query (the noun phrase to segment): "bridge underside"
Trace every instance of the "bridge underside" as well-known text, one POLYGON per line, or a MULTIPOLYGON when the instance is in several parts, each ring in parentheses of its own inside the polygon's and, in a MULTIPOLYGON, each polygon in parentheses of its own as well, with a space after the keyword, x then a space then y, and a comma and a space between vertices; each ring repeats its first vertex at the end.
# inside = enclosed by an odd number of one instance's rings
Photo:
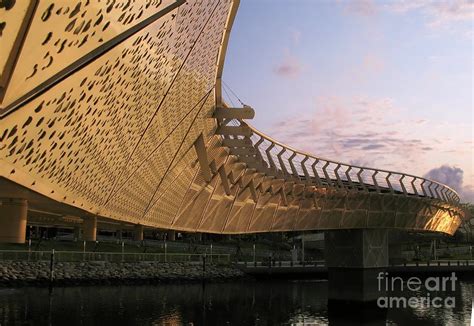
POLYGON ((249 117, 248 110, 225 109, 221 94, 221 79, 226 47, 239 1, 228 0, 162 1, 133 2, 122 0, 107 3, 58 0, 27 0, 0 9, 0 14, 5 23, 1 32, 2 49, 0 63, 0 229, 16 228, 17 238, 21 240, 27 206, 30 221, 52 220, 60 224, 72 225, 90 223, 123 223, 155 228, 228 234, 306 230, 387 228, 454 233, 463 218, 455 192, 433 182, 414 177, 410 184, 413 191, 407 191, 402 180, 408 175, 400 175, 397 190, 390 183, 393 173, 385 174, 386 188, 379 187, 375 177, 386 172, 351 166, 340 179, 341 164, 322 160, 295 152, 289 157, 281 156, 286 147, 278 155, 279 164, 263 158, 257 146, 268 138, 252 143, 251 136, 258 133, 245 125, 231 126, 228 122, 249 117), (298 155, 303 155, 301 174, 291 161, 298 155), (351 168, 358 169, 359 187, 351 181, 351 168), (310 175, 303 164, 313 160, 314 174, 310 175), (324 185, 317 173, 318 169, 327 176, 324 185), (372 189, 365 186, 366 180, 373 180, 372 189), (362 178, 367 171, 371 171, 368 179, 362 178))
POLYGON ((439 232, 453 234, 461 223, 462 213, 450 205, 430 198, 414 197, 407 197, 389 193, 346 191, 338 189, 320 188, 302 183, 286 182, 279 182, 272 178, 248 169, 234 155, 230 155, 227 148, 220 146, 221 141, 218 137, 214 137, 208 150, 210 162, 214 162, 210 182, 206 181, 197 159, 175 171, 171 170, 163 179, 164 186, 150 207, 154 215, 141 214, 144 218, 136 219, 128 215, 119 218, 115 215, 96 214, 48 198, 5 179, 0 179, 0 198, 26 198, 34 216, 43 216, 43 220, 47 215, 40 212, 50 212, 49 216, 56 215, 56 224, 76 224, 82 221, 73 220, 73 216, 89 219, 96 215, 103 221, 140 224, 148 227, 196 232, 232 234, 310 230, 367 229, 398 229, 439 232), (150 216, 160 216, 159 222, 150 216))

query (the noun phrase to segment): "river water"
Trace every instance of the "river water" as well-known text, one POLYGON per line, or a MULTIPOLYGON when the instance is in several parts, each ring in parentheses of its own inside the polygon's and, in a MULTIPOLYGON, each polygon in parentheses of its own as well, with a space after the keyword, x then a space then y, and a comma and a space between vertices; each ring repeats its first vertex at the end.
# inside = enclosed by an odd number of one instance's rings
MULTIPOLYGON (((328 316, 334 314, 328 314, 327 281, 321 280, 277 280, 279 281, 233 282, 225 283, 122 286, 101 286, 57 287, 52 289, 31 287, 19 288, 0 288, 0 325, 243 325, 326 325, 350 325, 347 321, 351 319, 345 311, 339 311, 335 306, 337 316, 345 316, 344 320, 328 316)), ((471 318, 473 281, 460 281, 454 293, 440 293, 441 298, 452 294, 455 298, 455 308, 388 308, 384 317, 372 321, 371 325, 469 325, 471 318)), ((415 295, 423 296, 421 292, 415 295)))

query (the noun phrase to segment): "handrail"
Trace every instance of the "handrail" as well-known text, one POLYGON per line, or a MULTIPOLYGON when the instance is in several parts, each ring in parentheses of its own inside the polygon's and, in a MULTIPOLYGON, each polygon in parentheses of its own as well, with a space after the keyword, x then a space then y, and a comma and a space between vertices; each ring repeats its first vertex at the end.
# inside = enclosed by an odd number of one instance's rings
POLYGON ((217 253, 184 253, 164 252, 156 253, 138 252, 134 253, 130 252, 116 252, 72 251, 34 250, 0 250, 0 261, 7 260, 50 261, 54 255, 54 260, 58 262, 67 261, 149 261, 162 261, 166 262, 179 261, 198 261, 206 256, 211 261, 230 261, 231 254, 217 253))
POLYGON ((241 120, 233 119, 229 124, 248 127, 252 133, 251 139, 253 146, 259 153, 258 157, 262 160, 264 164, 275 169, 279 174, 308 182, 308 175, 317 186, 326 186, 332 188, 344 189, 352 191, 364 191, 389 192, 393 194, 406 196, 427 197, 454 204, 459 204, 460 198, 456 191, 448 186, 436 181, 406 173, 349 164, 316 156, 289 146, 278 141, 258 130, 249 124, 241 120), (301 173, 297 170, 296 166, 300 168, 301 173))
MULTIPOLYGON (((204 256, 202 255, 211 256, 228 256, 231 254, 223 253, 211 253, 213 254, 207 253, 179 253, 171 252, 167 253, 161 252, 116 252, 92 251, 67 251, 69 250, 59 251, 55 250, 55 254, 60 254, 64 253, 73 254, 95 254, 100 255, 98 254, 117 255, 158 255, 179 256, 204 256)), ((0 253, 44 253, 51 254, 53 250, 0 250, 0 253)))

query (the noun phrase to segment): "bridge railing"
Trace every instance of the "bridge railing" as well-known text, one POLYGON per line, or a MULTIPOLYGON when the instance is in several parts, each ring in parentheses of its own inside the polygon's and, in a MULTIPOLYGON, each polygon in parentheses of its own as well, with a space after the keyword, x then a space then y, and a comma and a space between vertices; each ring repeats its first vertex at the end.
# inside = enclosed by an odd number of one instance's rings
MULTIPOLYGON (((238 266, 242 266, 248 268, 256 268, 283 267, 281 268, 292 267, 298 268, 305 267, 315 267, 326 268, 326 264, 325 261, 317 260, 319 261, 301 261, 273 261, 272 262, 266 261, 242 261, 237 263, 238 266)), ((453 259, 451 260, 431 260, 411 262, 407 262, 395 264, 392 263, 388 266, 393 267, 435 267, 440 266, 438 267, 470 266, 474 266, 474 260, 470 259, 453 259)))
MULTIPOLYGON (((110 252, 66 251, 54 251, 54 261, 59 262, 99 261, 112 262, 194 262, 198 263, 203 261, 204 256, 207 263, 222 263, 226 264, 230 262, 230 254, 198 254, 176 253, 130 253, 110 252)), ((17 261, 51 261, 51 257, 53 251, 37 251, 15 250, 0 250, 0 261, 6 260, 17 261)))
POLYGON ((348 164, 316 156, 293 148, 277 141, 259 131, 250 125, 240 120, 235 119, 227 122, 231 125, 248 127, 251 131, 251 137, 238 135, 226 136, 227 138, 242 139, 249 138, 252 143, 252 147, 256 149, 253 159, 260 161, 267 170, 279 177, 315 185, 321 187, 341 189, 352 191, 356 191, 398 194, 408 196, 426 197, 440 200, 452 204, 459 204, 460 198, 456 191, 448 186, 429 179, 405 173, 348 164))

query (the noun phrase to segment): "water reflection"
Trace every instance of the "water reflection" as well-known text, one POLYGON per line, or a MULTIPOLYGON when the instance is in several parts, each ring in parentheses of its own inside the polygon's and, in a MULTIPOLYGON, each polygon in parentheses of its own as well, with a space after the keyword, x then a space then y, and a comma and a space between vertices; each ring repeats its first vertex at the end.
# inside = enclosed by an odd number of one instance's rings
MULTIPOLYGON (((426 302, 415 307, 399 308, 389 309, 387 317, 389 325, 395 325, 416 324, 417 326, 432 325, 437 325, 441 326, 450 325, 469 325, 471 318, 474 281, 472 280, 456 281, 455 292, 449 289, 437 291, 429 291, 422 287, 421 290, 413 292, 409 291, 395 291, 391 292, 391 296, 408 298, 414 296, 418 298, 429 298, 431 302, 426 302), (442 307, 433 307, 433 299, 437 297, 442 298, 435 303, 443 302, 442 307), (453 298, 455 303, 453 307, 449 307, 450 301, 445 301, 446 298, 453 298), (446 302, 449 304, 446 306, 446 302)), ((427 279, 421 278, 423 282, 427 279)))
MULTIPOLYGON (((354 324, 348 307, 330 305, 331 314, 328 310, 327 293, 327 281, 273 281, 268 282, 165 285, 131 286, 94 286, 55 288, 50 296, 47 288, 0 289, 0 324, 69 325, 220 325, 325 325, 345 325, 354 324)), ((408 325, 458 325, 467 324, 470 319, 472 294, 470 287, 474 282, 461 282, 455 294, 457 307, 451 309, 436 308, 410 309, 386 309, 383 319, 375 318, 371 324, 408 325)))

